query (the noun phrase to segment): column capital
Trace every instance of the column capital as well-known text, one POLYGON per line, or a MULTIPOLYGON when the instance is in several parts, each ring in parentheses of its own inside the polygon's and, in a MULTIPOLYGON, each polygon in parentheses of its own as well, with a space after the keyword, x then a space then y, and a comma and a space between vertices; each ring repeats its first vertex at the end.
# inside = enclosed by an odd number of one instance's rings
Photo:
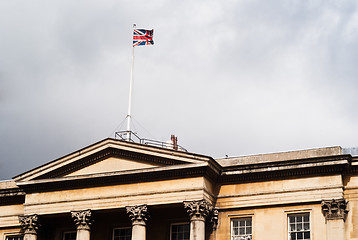
POLYGON ((30 234, 37 235, 38 230, 39 226, 38 215, 36 214, 32 214, 34 215, 24 215, 17 217, 19 218, 19 222, 25 234, 30 234))
POLYGON ((88 210, 72 211, 71 212, 72 219, 74 220, 77 230, 90 230, 90 228, 93 222, 93 218, 92 213, 90 209, 86 209, 88 210))
POLYGON ((209 215, 213 208, 213 207, 208 201, 204 200, 196 200, 192 201, 184 201, 184 207, 188 213, 190 217, 191 221, 196 220, 205 221, 207 216, 209 215))
POLYGON ((212 226, 213 230, 216 230, 218 224, 219 214, 219 213, 217 208, 213 208, 211 214, 210 222, 212 226))
POLYGON ((341 199, 324 200, 321 202, 321 206, 322 212, 326 220, 331 220, 342 219, 345 221, 347 215, 349 211, 347 210, 348 202, 343 198, 341 199))
POLYGON ((127 205, 126 210, 129 215, 130 220, 132 221, 132 225, 146 225, 146 221, 148 220, 150 216, 149 217, 148 209, 146 204, 142 205, 132 206, 128 206, 127 205))

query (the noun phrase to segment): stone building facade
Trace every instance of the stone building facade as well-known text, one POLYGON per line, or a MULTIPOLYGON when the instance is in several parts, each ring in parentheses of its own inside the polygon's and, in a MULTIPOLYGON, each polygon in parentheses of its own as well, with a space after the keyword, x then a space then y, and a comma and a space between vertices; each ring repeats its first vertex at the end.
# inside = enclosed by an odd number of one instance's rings
POLYGON ((207 156, 112 139, 106 139, 92 145, 14 177, 13 180, 0 182, 0 240, 146 240, 252 240, 307 240, 358 240, 358 157, 340 147, 333 147, 299 151, 220 159, 207 156))

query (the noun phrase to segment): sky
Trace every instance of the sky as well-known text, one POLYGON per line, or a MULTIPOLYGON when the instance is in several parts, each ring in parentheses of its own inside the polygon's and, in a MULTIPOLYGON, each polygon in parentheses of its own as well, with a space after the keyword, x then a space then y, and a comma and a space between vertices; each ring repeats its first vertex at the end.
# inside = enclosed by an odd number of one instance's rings
POLYGON ((1 0, 0 5, 0 179, 10 179, 19 174, 106 138, 113 137, 115 131, 125 130, 128 101, 132 46, 132 27, 135 22, 138 28, 154 29, 154 46, 135 47, 133 102, 132 109, 133 123, 132 128, 140 137, 166 141, 174 133, 178 138, 178 143, 189 151, 218 158, 315 148, 331 146, 358 147, 358 80, 358 0, 224 0, 150 0, 75 0, 1 0))

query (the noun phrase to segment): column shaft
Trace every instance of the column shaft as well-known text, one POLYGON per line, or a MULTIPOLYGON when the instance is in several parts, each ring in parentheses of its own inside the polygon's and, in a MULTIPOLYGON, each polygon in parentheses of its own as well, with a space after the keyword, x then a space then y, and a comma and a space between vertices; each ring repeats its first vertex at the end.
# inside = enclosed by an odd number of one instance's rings
POLYGON ((205 222, 200 220, 192 220, 190 223, 190 240, 205 240, 205 222))
POLYGON ((145 225, 141 225, 137 224, 139 225, 133 225, 132 228, 132 238, 130 239, 135 240, 146 240, 146 227, 145 225))
POLYGON ((90 231, 88 230, 82 229, 78 229, 80 230, 77 230, 76 240, 89 240, 90 238, 90 231))
POLYGON ((37 240, 37 235, 35 234, 26 234, 25 232, 24 236, 24 240, 37 240))

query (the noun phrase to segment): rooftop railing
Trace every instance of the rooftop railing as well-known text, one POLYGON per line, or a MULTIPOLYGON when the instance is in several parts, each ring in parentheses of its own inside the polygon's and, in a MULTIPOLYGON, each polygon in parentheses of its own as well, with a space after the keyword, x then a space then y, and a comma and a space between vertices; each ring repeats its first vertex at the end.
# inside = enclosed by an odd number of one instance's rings
POLYGON ((135 133, 131 131, 118 131, 120 132, 115 132, 115 139, 117 139, 130 142, 138 143, 140 144, 154 146, 163 148, 176 150, 181 151, 188 152, 186 149, 179 145, 171 143, 171 141, 169 142, 163 142, 150 139, 142 138, 141 138, 135 133))

